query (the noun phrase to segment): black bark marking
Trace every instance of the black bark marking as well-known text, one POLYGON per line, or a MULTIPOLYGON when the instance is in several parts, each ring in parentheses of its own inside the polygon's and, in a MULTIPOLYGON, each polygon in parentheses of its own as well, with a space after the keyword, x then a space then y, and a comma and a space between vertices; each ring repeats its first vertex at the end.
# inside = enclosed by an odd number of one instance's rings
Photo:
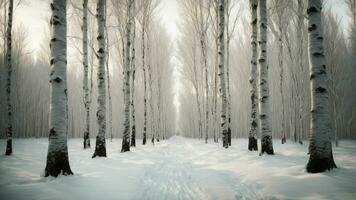
POLYGON ((314 13, 317 13, 318 11, 318 9, 314 6, 311 7, 307 9, 307 14, 310 15, 314 13))
POLYGON ((56 131, 54 127, 50 129, 50 134, 48 135, 52 136, 56 135, 56 131))
POLYGON ((315 91, 317 93, 325 93, 327 91, 326 88, 325 88, 321 86, 320 86, 316 88, 315 91))
POLYGON ((322 57, 325 55, 321 52, 314 52, 313 55, 315 57, 322 57))
POLYGON ((316 30, 317 26, 315 24, 311 24, 308 28, 308 31, 311 32, 315 30, 316 30))
POLYGON ((58 83, 62 82, 62 79, 59 77, 57 77, 53 79, 56 83, 58 83))

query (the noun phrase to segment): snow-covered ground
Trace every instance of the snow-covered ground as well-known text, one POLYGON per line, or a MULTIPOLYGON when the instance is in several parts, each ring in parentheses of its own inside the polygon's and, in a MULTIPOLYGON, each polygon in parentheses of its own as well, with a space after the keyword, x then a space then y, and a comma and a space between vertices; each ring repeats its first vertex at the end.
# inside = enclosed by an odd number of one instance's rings
MULTIPOLYGON (((258 152, 249 152, 246 147, 248 141, 244 139, 233 140, 232 148, 223 149, 220 144, 215 144, 211 142, 207 145, 198 140, 179 137, 175 137, 154 145, 139 146, 126 153, 120 153, 121 145, 121 140, 107 141, 108 158, 91 158, 94 149, 82 150, 82 139, 69 139, 69 154, 71 167, 75 175, 67 177, 62 176, 58 178, 44 178, 40 176, 44 169, 47 147, 47 139, 14 139, 14 156, 0 156, 0 200, 7 200, 19 199, 34 200, 56 199, 61 200, 77 200, 146 199, 158 200, 163 199, 276 199, 356 199, 356 141, 340 141, 340 148, 334 148, 334 157, 339 168, 329 172, 318 174, 309 174, 305 173, 304 167, 308 160, 306 144, 302 145, 291 143, 281 145, 279 140, 274 140, 275 156, 258 156, 258 152)), ((0 139, 0 150, 5 150, 5 141, 0 139)))

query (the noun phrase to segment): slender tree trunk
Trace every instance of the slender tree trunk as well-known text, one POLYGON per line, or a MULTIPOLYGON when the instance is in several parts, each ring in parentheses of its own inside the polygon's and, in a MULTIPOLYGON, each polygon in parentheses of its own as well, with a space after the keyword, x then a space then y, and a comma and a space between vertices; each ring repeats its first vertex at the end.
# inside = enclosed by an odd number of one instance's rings
POLYGON ((257 141, 257 129, 258 125, 257 120, 257 86, 256 82, 257 72, 257 33, 258 29, 257 24, 257 10, 258 4, 257 0, 250 0, 251 22, 252 31, 251 38, 252 53, 251 64, 251 76, 249 81, 250 83, 250 92, 251 106, 250 125, 249 138, 248 149, 251 151, 256 151, 258 150, 257 141))
POLYGON ((219 53, 218 55, 219 49, 219 36, 218 38, 219 27, 218 20, 219 22, 218 8, 217 3, 215 7, 214 7, 216 15, 216 22, 215 32, 216 32, 214 40, 215 40, 215 45, 216 51, 215 58, 214 77, 214 95, 213 102, 214 100, 213 111, 213 123, 214 141, 218 144, 219 134, 216 134, 216 133, 221 131, 217 128, 218 122, 217 118, 218 100, 218 80, 219 60, 219 53))
POLYGON ((88 23, 87 19, 88 13, 88 0, 83 0, 83 22, 82 29, 83 39, 82 43, 83 57, 83 65, 84 73, 83 80, 84 100, 85 113, 86 113, 85 117, 84 134, 84 139, 83 143, 84 149, 89 148, 90 148, 90 109, 89 88, 89 78, 88 73, 89 75, 88 64, 88 23))
MULTIPOLYGON (((7 18, 7 13, 6 4, 6 0, 4 0, 3 3, 3 16, 4 18, 3 23, 4 21, 3 26, 4 33, 3 36, 3 66, 6 67, 6 53, 7 55, 6 48, 6 39, 7 41, 6 33, 5 29, 6 31, 7 22, 6 24, 7 18)), ((6 110, 5 105, 2 104, 6 102, 1 101, 0 103, 0 107, 5 109, 0 110, 2 113, 6 113, 6 110)), ((5 73, 0 75, 1 81, 4 78, 6 78, 6 74, 5 73)), ((2 126, 4 122, 5 124, 7 119, 3 119, 2 120, 1 128, 6 128, 2 126)), ((3 85, 0 85, 0 88, 3 88, 3 85)), ((5 115, 1 115, 4 117, 5 118, 5 115)), ((7 83, 3 84, 6 85, 6 84, 7 83)), ((2 81, 1 82, 2 84, 2 81)), ((6 132, 5 133, 6 135, 6 132)))
POLYGON ((161 100, 162 96, 161 89, 161 84, 162 78, 161 73, 162 72, 158 71, 158 79, 157 83, 158 95, 157 106, 158 114, 157 121, 158 119, 157 126, 157 134, 156 141, 158 142, 161 140, 159 139, 161 135, 161 100))
MULTIPOLYGON (((135 17, 133 20, 132 30, 133 28, 132 39, 132 46, 131 51, 132 49, 131 56, 131 73, 132 71, 131 85, 132 89, 131 90, 131 141, 130 146, 136 147, 136 132, 135 113, 135 103, 134 99, 135 97, 134 93, 135 89, 135 75, 136 71, 135 58, 135 44, 136 32, 136 28, 135 17)), ((133 15, 137 14, 136 13, 135 3, 133 6, 133 15)))
POLYGON ((109 45, 109 39, 107 30, 107 28, 105 32, 106 34, 106 43, 107 41, 106 50, 107 54, 106 55, 106 61, 105 66, 106 70, 107 86, 109 110, 109 120, 110 138, 111 143, 113 139, 113 135, 112 118, 112 105, 111 88, 110 78, 109 61, 109 57, 110 53, 108 43, 109 45))
MULTIPOLYGON (((298 64, 303 75, 304 69, 303 60, 304 56, 303 39, 304 16, 304 5, 303 0, 298 0, 298 13, 297 38, 299 47, 298 51, 298 64)), ((301 122, 303 111, 303 105, 304 101, 302 89, 300 88, 304 88, 303 85, 303 81, 297 82, 297 77, 296 80, 297 86, 297 90, 296 92, 298 97, 299 103, 299 124, 299 129, 301 129, 297 132, 296 130, 296 134, 298 134, 296 138, 296 140, 298 136, 298 141, 301 145, 302 144, 301 137, 301 132, 303 131, 301 127, 301 122)))
MULTIPOLYGON (((149 90, 149 98, 150 114, 151 112, 150 118, 151 116, 150 125, 151 139, 151 143, 154 144, 156 127, 155 126, 155 116, 153 102, 153 84, 152 73, 151 64, 152 63, 148 62, 147 67, 148 76, 149 90)), ((147 39, 148 43, 147 48, 147 54, 150 59, 150 38, 149 31, 147 31, 147 39)))
POLYGON ((208 71, 207 58, 206 45, 206 41, 205 32, 204 32, 200 34, 200 44, 202 55, 202 64, 204 68, 205 72, 205 94, 206 102, 205 107, 206 105, 205 114, 205 143, 207 143, 208 139, 209 120, 209 109, 208 111, 209 103, 209 95, 208 90, 209 92, 208 77, 208 71))
POLYGON ((314 173, 322 172, 336 167, 333 157, 331 141, 331 124, 332 122, 330 114, 329 97, 327 86, 327 74, 325 62, 323 43, 323 33, 321 21, 321 13, 322 5, 321 0, 308 0, 308 6, 307 10, 308 20, 308 42, 309 46, 308 51, 309 56, 311 93, 311 129, 309 149, 310 158, 306 167, 307 172, 314 173))
POLYGON ((282 16, 279 16, 278 23, 279 21, 279 57, 280 75, 280 91, 281 99, 282 117, 281 125, 282 129, 282 143, 283 145, 286 141, 285 124, 285 118, 284 101, 283 85, 284 71, 284 62, 283 64, 284 58, 284 53, 283 38, 282 33, 283 35, 282 25, 283 27, 282 20, 282 16))
POLYGON ((338 124, 337 120, 338 116, 337 118, 337 111, 338 113, 336 106, 336 101, 333 101, 334 118, 335 130, 334 138, 335 142, 335 146, 337 147, 339 146, 338 135, 338 127, 337 123, 338 124))
POLYGON ((66 0, 53 0, 51 4, 52 16, 50 21, 52 36, 50 43, 50 49, 51 55, 50 62, 51 66, 50 79, 51 94, 50 99, 50 122, 49 141, 47 157, 47 161, 45 169, 45 176, 52 176, 56 177, 60 174, 67 175, 73 174, 70 168, 68 156, 67 142, 68 126, 67 88, 66 65, 67 61, 66 54, 67 50, 66 35, 67 30, 66 11, 66 0))
POLYGON ((131 39, 132 17, 132 9, 134 4, 134 0, 128 0, 127 15, 128 23, 127 21, 126 28, 126 36, 125 34, 126 40, 125 51, 124 76, 124 126, 122 142, 122 147, 121 152, 125 152, 130 151, 130 79, 131 57, 131 39))
POLYGON ((104 0, 97 0, 97 12, 98 34, 97 38, 98 42, 98 50, 97 55, 99 62, 97 74, 98 82, 98 100, 97 121, 99 129, 98 134, 96 138, 96 145, 94 155, 93 153, 93 158, 97 156, 102 157, 106 157, 106 141, 105 137, 106 131, 106 85, 105 78, 106 80, 105 73, 106 46, 105 33, 105 9, 106 5, 104 0))
POLYGON ((6 150, 5 155, 11 155, 12 153, 12 145, 13 125, 12 118, 13 111, 11 97, 12 85, 11 87, 12 77, 12 73, 13 69, 12 62, 12 30, 13 8, 13 0, 9 0, 8 15, 7 27, 6 34, 6 41, 7 47, 6 52, 6 56, 4 59, 6 60, 7 70, 7 77, 6 86, 7 100, 6 98, 7 104, 7 120, 6 135, 7 139, 6 146, 6 150))
POLYGON ((146 47, 145 42, 146 44, 145 37, 145 25, 142 25, 142 31, 141 35, 142 39, 142 63, 144 87, 144 116, 143 133, 143 145, 145 145, 147 140, 147 80, 146 73, 145 56, 145 51, 146 47))
MULTIPOLYGON (((229 73, 230 63, 229 61, 230 57, 230 38, 228 38, 226 44, 226 71, 227 95, 227 109, 228 133, 228 145, 231 146, 231 109, 231 101, 230 84, 230 71, 229 73)), ((229 29, 228 28, 227 31, 227 35, 229 31, 229 29)))
MULTIPOLYGON (((226 79, 227 87, 226 85, 227 91, 227 107, 228 135, 228 145, 231 146, 231 102, 230 83, 230 44, 231 40, 230 25, 230 18, 231 14, 230 11, 228 11, 226 13, 226 79)), ((227 2, 226 4, 227 10, 229 10, 230 2, 230 0, 226 0, 227 2)))
POLYGON ((224 38, 225 32, 225 8, 226 4, 225 0, 219 0, 218 3, 218 13, 219 17, 218 24, 219 28, 218 41, 218 46, 219 74, 218 74, 220 81, 220 93, 222 101, 221 106, 221 124, 223 140, 223 146, 224 148, 228 148, 228 125, 226 113, 227 113, 227 99, 226 90, 225 69, 225 62, 224 64, 225 56, 225 36, 224 38))
MULTIPOLYGON (((148 70, 149 87, 150 93, 149 100, 151 116, 151 124, 150 122, 151 130, 151 141, 154 145, 155 135, 155 117, 153 103, 153 86, 152 73, 151 66, 149 63, 147 68, 148 70)), ((147 50, 149 53, 149 48, 147 50)))
MULTIPOLYGON (((110 58, 109 41, 108 30, 106 24, 107 21, 105 19, 105 28, 106 44, 106 59, 105 66, 106 70, 107 86, 109 110, 109 120, 110 138, 111 143, 113 140, 113 135, 112 116, 112 105, 111 88, 110 73, 109 64, 110 58)), ((105 16, 107 16, 107 6, 105 6, 105 16)))
POLYGON ((269 97, 268 74, 267 49, 267 9, 266 0, 259 0, 258 5, 259 39, 258 43, 260 52, 259 55, 259 70, 260 80, 259 97, 260 107, 259 105, 260 113, 260 121, 261 137, 262 135, 261 142, 261 154, 265 153, 270 154, 274 154, 273 150, 272 137, 270 125, 270 102, 269 97))

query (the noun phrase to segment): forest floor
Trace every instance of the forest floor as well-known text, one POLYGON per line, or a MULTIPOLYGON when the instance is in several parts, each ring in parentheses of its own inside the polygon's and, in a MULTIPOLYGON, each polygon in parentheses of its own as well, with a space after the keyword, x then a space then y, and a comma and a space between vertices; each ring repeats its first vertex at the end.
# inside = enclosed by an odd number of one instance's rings
MULTIPOLYGON (((157 200, 162 199, 254 199, 356 199, 356 141, 340 141, 340 147, 333 149, 335 161, 339 168, 328 172, 317 174, 307 174, 304 168, 308 160, 307 145, 301 145, 291 142, 281 145, 279 140, 274 140, 275 156, 259 156, 257 152, 249 152, 246 147, 248 143, 246 139, 233 140, 231 149, 222 149, 221 143, 217 144, 210 141, 207 145, 201 140, 183 138, 176 136, 166 141, 160 142, 154 145, 150 144, 145 146, 139 145, 130 152, 120 154, 121 140, 107 141, 107 158, 91 158, 94 149, 82 150, 82 139, 70 139, 68 143, 71 169, 76 174, 68 177, 50 178, 41 177, 45 166, 48 139, 14 139, 14 154, 10 156, 0 155, 0 200, 15 200, 19 199, 34 200, 54 199, 59 200, 84 200, 145 199, 157 200)), ((0 150, 5 150, 5 140, 0 140, 0 150)), ((95 141, 91 139, 93 147, 95 141)))

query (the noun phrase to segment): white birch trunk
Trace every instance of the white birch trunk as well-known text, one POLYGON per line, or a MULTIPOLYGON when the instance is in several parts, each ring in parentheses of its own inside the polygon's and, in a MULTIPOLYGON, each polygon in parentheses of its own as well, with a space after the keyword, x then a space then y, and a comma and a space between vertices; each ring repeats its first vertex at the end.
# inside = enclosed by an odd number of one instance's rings
MULTIPOLYGON (((151 142, 153 144, 154 144, 155 136, 155 116, 153 102, 153 85, 152 72, 150 60, 147 65, 148 80, 149 92, 149 97, 150 115, 151 118, 150 123, 151 142)), ((149 31, 147 31, 147 53, 149 59, 150 57, 150 38, 149 31)))
MULTIPOLYGON (((109 123, 108 123, 110 131, 110 140, 112 143, 113 138, 113 134, 112 117, 112 105, 111 88, 110 76, 109 65, 109 59, 110 61, 109 54, 110 56, 109 47, 109 40, 107 28, 106 29, 105 33, 106 35, 106 61, 105 65, 106 69, 107 87, 108 97, 109 117, 108 115, 109 121, 109 123)), ((104 9, 107 10, 107 8, 104 9)))
MULTIPOLYGON (((132 75, 131 80, 131 141, 130 146, 136 147, 136 126, 135 117, 136 119, 135 112, 135 103, 134 99, 135 97, 134 93, 135 89, 135 76, 136 72, 135 57, 135 46, 136 30, 136 26, 135 19, 133 16, 133 26, 132 24, 133 31, 132 36, 131 61, 131 71, 132 75)), ((136 15, 136 5, 134 2, 133 9, 133 15, 136 15)))
POLYGON ((314 173, 322 172, 336 167, 333 157, 332 151, 331 138, 332 122, 330 114, 329 95, 327 87, 327 78, 325 61, 323 43, 323 32, 321 24, 321 13, 322 5, 321 0, 308 0, 308 6, 307 10, 308 18, 308 49, 310 70, 311 98, 311 125, 309 151, 310 157, 306 168, 307 172, 314 173))
POLYGON ((95 151, 93 155, 93 158, 97 156, 102 157, 106 157, 106 142, 105 138, 106 130, 106 83, 105 78, 106 80, 105 73, 106 46, 105 33, 105 5, 106 0, 97 0, 97 13, 98 35, 97 39, 98 43, 98 48, 97 55, 99 62, 97 73, 98 89, 98 97, 97 101, 98 105, 97 114, 97 120, 99 131, 98 129, 98 134, 96 138, 96 144, 95 151))
MULTIPOLYGON (((7 140, 6 145, 6 150, 5 155, 11 155, 12 153, 12 145, 13 125, 12 118, 13 112, 11 96, 12 86, 11 87, 12 77, 12 70, 13 72, 12 63, 12 30, 13 8, 13 0, 9 0, 8 15, 7 27, 6 34, 6 46, 7 44, 6 53, 6 57, 3 59, 6 60, 7 70, 6 92, 7 112, 7 119, 6 136, 7 140)), ((6 4, 4 4, 4 7, 6 7, 6 4)))
POLYGON ((278 37, 279 45, 279 54, 278 58, 280 70, 280 91, 281 99, 282 117, 281 125, 282 129, 282 143, 283 145, 286 141, 285 124, 285 122, 284 97, 284 93, 283 89, 284 87, 283 83, 284 73, 284 53, 283 38, 283 34, 284 32, 282 26, 284 26, 282 19, 284 15, 283 14, 283 8, 281 12, 278 16, 279 38, 278 37))
POLYGON ((50 109, 49 140, 47 160, 44 176, 53 176, 57 177, 59 174, 68 175, 73 174, 70 168, 68 157, 67 143, 68 119, 68 110, 67 103, 68 99, 67 94, 67 79, 66 75, 67 63, 66 53, 67 51, 66 34, 67 30, 66 11, 66 0, 53 0, 51 4, 52 15, 50 20, 52 37, 50 43, 50 49, 51 55, 50 62, 51 66, 50 79, 50 85, 51 89, 50 98, 50 109))
POLYGON ((258 150, 257 141, 257 129, 258 125, 257 120, 257 84, 256 80, 257 76, 257 33, 258 29, 257 24, 257 8, 258 4, 257 0, 250 0, 251 22, 252 33, 251 36, 252 55, 251 62, 251 73, 249 83, 250 81, 250 92, 251 106, 250 125, 249 138, 248 149, 251 151, 256 151, 258 150))
POLYGON ((83 80, 84 100, 85 113, 86 113, 85 117, 84 134, 84 139, 83 143, 84 149, 86 148, 90 148, 90 109, 89 88, 89 79, 88 58, 88 20, 87 22, 88 15, 88 0, 83 0, 83 22, 82 29, 83 39, 82 44, 83 58, 83 65, 84 73, 83 80))
POLYGON ((206 100, 205 119, 205 143, 207 143, 208 139, 209 121, 209 92, 208 75, 209 77, 208 70, 207 59, 206 38, 205 36, 206 32, 202 33, 200 37, 201 41, 200 40, 202 55, 202 63, 205 70, 205 96, 206 100))
POLYGON ((132 10, 134 2, 134 0, 128 0, 127 3, 127 20, 125 38, 126 38, 125 51, 124 75, 124 122, 123 126, 124 126, 122 142, 122 147, 121 152, 125 152, 130 151, 130 79, 131 57, 131 39, 132 17, 132 10))
POLYGON ((219 70, 218 74, 220 81, 220 85, 221 107, 221 128, 223 139, 223 146, 224 148, 228 148, 228 125, 226 113, 227 113, 227 96, 226 91, 225 70, 225 62, 224 64, 225 56, 225 36, 224 38, 225 30, 225 8, 226 4, 225 0, 219 0, 218 3, 218 28, 219 26, 218 33, 218 60, 219 70))
POLYGON ((145 52, 146 47, 145 42, 146 44, 145 37, 145 25, 142 25, 142 31, 141 35, 142 43, 142 65, 143 73, 144 91, 144 116, 143 133, 143 145, 145 145, 147 141, 147 81, 146 68, 145 59, 146 61, 145 55, 146 57, 146 50, 145 52))
POLYGON ((270 154, 274 154, 273 150, 272 137, 270 123, 270 106, 268 78, 268 73, 267 50, 267 9, 266 0, 258 0, 258 9, 259 41, 258 40, 259 48, 259 76, 260 74, 259 81, 259 105, 260 121, 261 137, 262 135, 261 142, 261 154, 265 153, 270 154))

